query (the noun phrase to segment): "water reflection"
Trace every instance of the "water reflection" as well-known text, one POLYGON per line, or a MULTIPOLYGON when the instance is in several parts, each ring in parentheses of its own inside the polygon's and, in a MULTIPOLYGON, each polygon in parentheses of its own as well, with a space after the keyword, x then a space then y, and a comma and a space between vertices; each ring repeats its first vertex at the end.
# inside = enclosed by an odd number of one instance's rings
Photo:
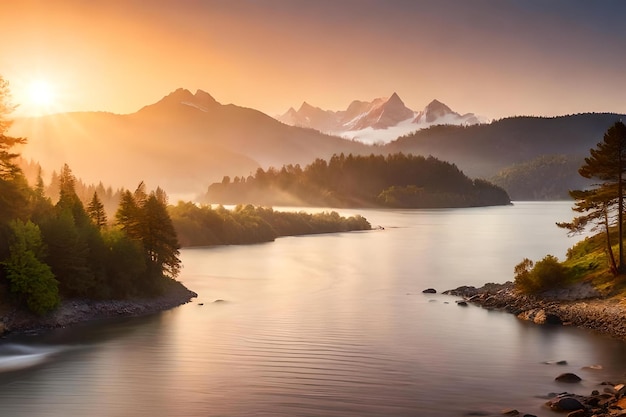
POLYGON ((568 204, 545 203, 469 210, 372 211, 365 214, 373 224, 384 224, 385 231, 289 238, 261 245, 183 250, 183 281, 200 295, 194 303, 148 318, 104 322, 7 343, 71 346, 50 361, 22 372, 0 375, 2 408, 11 416, 264 416, 439 416, 464 415, 469 409, 496 413, 507 406, 542 415, 540 394, 564 390, 553 379, 561 372, 574 371, 585 379, 578 389, 587 394, 600 380, 617 378, 625 370, 623 343, 570 328, 546 328, 519 321, 514 316, 473 307, 459 308, 451 296, 421 294, 427 286, 441 290, 462 285, 507 280, 522 256, 538 258, 549 252, 562 256, 571 242, 551 225, 570 216, 568 204), (580 370, 584 365, 604 364, 604 371, 580 370), (546 365, 545 361, 567 359, 567 366, 546 365), (528 242, 533 242, 533 253, 527 253, 528 242))

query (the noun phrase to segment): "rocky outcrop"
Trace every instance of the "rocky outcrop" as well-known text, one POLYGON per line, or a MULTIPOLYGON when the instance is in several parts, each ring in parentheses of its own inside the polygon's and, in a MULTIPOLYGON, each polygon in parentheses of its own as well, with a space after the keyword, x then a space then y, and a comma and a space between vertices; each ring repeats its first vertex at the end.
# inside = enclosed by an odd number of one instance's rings
POLYGON ((468 286, 463 286, 443 293, 461 297, 465 300, 488 309, 498 309, 514 314, 520 319, 529 320, 539 324, 556 324, 573 325, 611 335, 626 340, 626 305, 616 299, 610 299, 598 298, 598 292, 588 284, 581 284, 567 289, 545 293, 540 296, 527 295, 516 291, 512 282, 501 284, 488 283, 479 288, 468 286))

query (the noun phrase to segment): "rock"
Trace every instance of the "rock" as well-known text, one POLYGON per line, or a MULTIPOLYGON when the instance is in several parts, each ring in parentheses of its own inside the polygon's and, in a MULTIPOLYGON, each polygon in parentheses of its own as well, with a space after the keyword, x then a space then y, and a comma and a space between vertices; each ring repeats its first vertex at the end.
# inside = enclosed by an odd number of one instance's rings
POLYGON ((201 302, 202 303, 198 303, 199 306, 203 306, 205 304, 201 302))
POLYGON ((566 360, 561 360, 557 361, 545 361, 543 362, 544 364, 553 365, 551 364, 559 365, 563 366, 568 364, 566 360))
POLYGON ((603 368, 603 366, 601 365, 590 365, 582 368, 582 369, 587 370, 602 370, 603 368))
POLYGON ((432 288, 427 288, 429 289, 425 289, 421 292, 423 293, 434 294, 438 292, 436 290, 432 288))
POLYGON ((545 324, 554 325, 562 325, 563 323, 562 319, 557 315, 552 313, 546 313, 545 316, 545 324))
POLYGON ((215 302, 213 303, 221 303, 226 301, 222 299, 217 299, 213 301, 215 302))
POLYGON ((567 414, 567 417, 585 417, 586 415, 586 410, 584 409, 580 409, 571 412, 567 414))
POLYGON ((549 402, 549 406, 554 410, 559 411, 567 411, 584 410, 585 406, 581 402, 579 399, 569 396, 559 397, 549 402))
POLYGON ((1 320, 0 323, 0 336, 2 336, 6 331, 7 330, 5 325, 1 320))
POLYGON ((462 301, 458 301, 455 303, 459 306, 468 306, 468 303, 466 301, 460 300, 462 301))
POLYGON ((576 383, 581 381, 581 378, 575 374, 571 373, 563 373, 555 378, 555 381, 569 383, 576 383))
POLYGON ((514 416, 519 416, 520 412, 518 410, 514 409, 504 409, 506 410, 502 410, 501 414, 503 415, 514 416))

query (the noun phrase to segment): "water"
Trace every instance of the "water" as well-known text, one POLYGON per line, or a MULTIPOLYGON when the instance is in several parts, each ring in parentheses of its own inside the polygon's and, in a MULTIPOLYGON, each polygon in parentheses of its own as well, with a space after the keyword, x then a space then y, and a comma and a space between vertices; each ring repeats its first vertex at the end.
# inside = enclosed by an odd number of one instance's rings
POLYGON ((150 317, 93 323, 36 336, 11 337, 0 344, 0 398, 1 416, 364 416, 462 416, 473 410, 498 415, 503 408, 514 407, 540 416, 551 415, 540 396, 565 390, 587 395, 602 380, 622 381, 626 367, 626 343, 573 328, 539 326, 519 321, 510 314, 455 306, 454 297, 421 294, 422 289, 432 286, 440 291, 466 284, 476 285, 512 279, 512 269, 524 256, 537 260, 550 253, 562 258, 573 242, 553 222, 571 219, 570 203, 558 203, 518 203, 512 206, 470 209, 402 211, 347 210, 342 213, 360 212, 385 230, 287 238, 260 245, 188 249, 181 251, 184 267, 181 280, 200 295, 193 303, 150 317), (574 387, 553 382, 561 372, 576 372, 584 381, 574 387), (568 360, 567 366, 545 365, 544 361, 568 360), (603 370, 580 369, 595 364, 603 365, 603 370))

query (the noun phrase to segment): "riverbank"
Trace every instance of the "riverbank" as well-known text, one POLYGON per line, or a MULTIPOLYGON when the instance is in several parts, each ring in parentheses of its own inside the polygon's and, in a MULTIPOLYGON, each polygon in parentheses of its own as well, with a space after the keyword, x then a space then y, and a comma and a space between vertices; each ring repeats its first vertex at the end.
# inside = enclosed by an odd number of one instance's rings
POLYGON ((198 295, 177 281, 172 281, 164 295, 152 298, 140 298, 124 300, 103 300, 99 301, 83 299, 77 299, 63 300, 60 306, 53 311, 43 316, 39 316, 24 310, 15 308, 0 317, 0 334, 11 333, 37 332, 42 330, 66 327, 76 324, 93 320, 121 317, 137 317, 152 314, 170 309, 189 302, 198 295))

